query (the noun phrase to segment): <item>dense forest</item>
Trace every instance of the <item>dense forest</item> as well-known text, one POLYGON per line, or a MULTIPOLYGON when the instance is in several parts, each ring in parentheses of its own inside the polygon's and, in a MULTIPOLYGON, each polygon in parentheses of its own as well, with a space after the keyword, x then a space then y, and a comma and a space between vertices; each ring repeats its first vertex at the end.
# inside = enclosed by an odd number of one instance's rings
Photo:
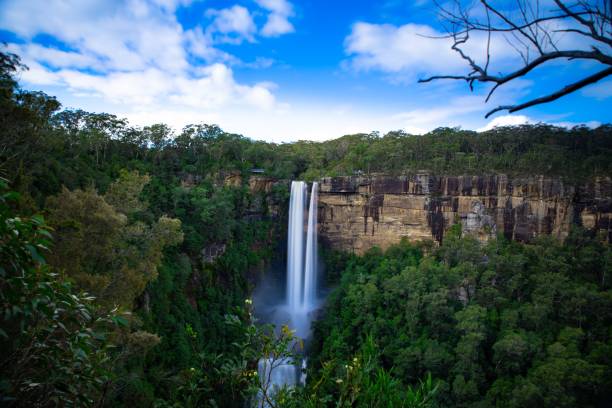
POLYGON ((612 398, 611 342, 612 302, 609 282, 612 254, 608 245, 595 236, 577 230, 562 244, 546 236, 528 246, 499 238, 484 246, 472 238, 460 238, 460 228, 455 228, 439 248, 403 243, 383 253, 375 248, 361 257, 339 254, 332 255, 333 265, 339 273, 339 285, 329 299, 324 318, 317 322, 313 359, 321 362, 355 353, 372 337, 380 349, 379 361, 394 377, 406 384, 415 383, 428 374, 439 380, 436 401, 442 406, 465 407, 575 407, 605 407, 612 398))
MULTIPOLYGON (((8 406, 153 406, 158 407, 243 406, 258 395, 257 360, 261 355, 290 356, 296 350, 291 330, 275 331, 254 321, 250 298, 255 283, 275 256, 280 256, 288 195, 286 182, 265 193, 249 190, 248 180, 253 168, 270 178, 311 180, 334 175, 428 171, 437 174, 551 174, 573 181, 612 174, 612 127, 566 129, 542 125, 499 128, 480 133, 443 127, 420 137, 399 132, 350 135, 326 142, 266 143, 227 133, 215 125, 191 124, 179 132, 161 123, 139 128, 114 115, 66 109, 52 96, 20 88, 15 78, 23 67, 15 54, 0 54, 0 349, 0 402, 8 406), (267 201, 279 203, 279 213, 269 215, 267 201), (223 248, 218 257, 207 259, 209 248, 223 248)), ((307 349, 310 360, 307 386, 278 394, 270 406, 483 407, 487 406, 602 407, 612 398, 612 297, 609 280, 612 269, 612 251, 603 238, 577 228, 563 244, 546 238, 528 245, 498 239, 484 245, 453 231, 441 246, 403 243, 382 253, 375 248, 363 256, 329 252, 325 254, 327 280, 333 288, 307 349)))

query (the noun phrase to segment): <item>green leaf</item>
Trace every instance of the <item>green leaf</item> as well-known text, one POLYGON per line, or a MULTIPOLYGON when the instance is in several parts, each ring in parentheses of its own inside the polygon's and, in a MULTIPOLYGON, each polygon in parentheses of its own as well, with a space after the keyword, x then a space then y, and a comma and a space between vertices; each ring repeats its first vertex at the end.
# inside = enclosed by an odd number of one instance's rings
POLYGON ((37 250, 34 246, 30 244, 26 244, 26 247, 35 261, 41 264, 45 264, 46 262, 44 258, 39 254, 37 250))
POLYGON ((45 223, 44 217, 43 216, 39 214, 36 214, 31 217, 31 218, 33 222, 37 225, 44 225, 45 223))
POLYGON ((112 318, 112 319, 114 323, 121 326, 126 327, 128 326, 128 320, 122 316, 116 316, 112 318))
POLYGON ((48 230, 42 229, 38 231, 39 234, 49 238, 52 239, 52 235, 51 234, 48 230))
POLYGON ((76 350, 76 354, 79 358, 84 359, 88 358, 84 350, 80 348, 77 348, 76 350))
POLYGON ((3 195, 3 198, 8 201, 16 201, 20 198, 20 194, 16 192, 12 191, 9 192, 3 195))

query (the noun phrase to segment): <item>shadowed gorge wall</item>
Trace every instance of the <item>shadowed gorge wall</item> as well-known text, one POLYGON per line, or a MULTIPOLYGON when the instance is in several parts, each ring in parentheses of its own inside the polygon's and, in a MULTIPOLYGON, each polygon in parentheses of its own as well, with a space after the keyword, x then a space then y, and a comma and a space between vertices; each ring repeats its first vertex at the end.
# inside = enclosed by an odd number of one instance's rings
POLYGON ((332 248, 362 253, 375 245, 384 249, 406 237, 412 241, 431 239, 442 243, 446 230, 460 221, 463 233, 477 236, 482 241, 501 233, 510 239, 526 242, 541 234, 550 234, 561 239, 566 238, 572 224, 582 225, 586 228, 599 230, 606 234, 608 241, 612 236, 612 228, 610 224, 612 201, 612 180, 608 177, 596 178, 585 184, 572 185, 558 178, 543 177, 510 178, 504 175, 472 176, 435 176, 425 173, 406 176, 391 176, 377 175, 369 177, 355 176, 324 178, 320 183, 319 217, 321 241, 332 248))

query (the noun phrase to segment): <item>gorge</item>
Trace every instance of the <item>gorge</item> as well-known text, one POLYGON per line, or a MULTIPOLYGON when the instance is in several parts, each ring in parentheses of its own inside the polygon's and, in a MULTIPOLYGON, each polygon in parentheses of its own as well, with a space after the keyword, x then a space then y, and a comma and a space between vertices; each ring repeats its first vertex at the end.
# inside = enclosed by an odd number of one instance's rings
MULTIPOLYGON (((307 192, 307 184, 302 181, 292 181, 291 185, 288 218, 286 280, 285 297, 280 299, 279 303, 268 308, 268 315, 263 319, 269 319, 278 327, 285 325, 297 335, 296 341, 303 342, 310 337, 310 328, 314 313, 318 303, 317 294, 317 285, 319 269, 317 227, 318 183, 313 181, 309 200, 307 192)), ((307 366, 305 356, 300 363, 289 358, 284 358, 280 361, 273 356, 267 356, 260 359, 258 365, 258 371, 262 389, 267 394, 273 395, 277 390, 283 387, 293 387, 299 383, 304 384, 305 379, 303 372, 307 366)), ((257 406, 269 406, 267 400, 260 396, 257 406)))
MULTIPOLYGON (((0 58, 0 407, 168 408, 233 407, 284 408, 485 408, 602 408, 612 401, 612 131, 606 102, 593 103, 594 120, 586 126, 572 121, 587 119, 586 99, 563 98, 559 115, 533 109, 533 116, 557 122, 494 127, 501 115, 479 130, 466 130, 437 115, 444 112, 466 118, 477 113, 473 98, 446 99, 438 92, 411 93, 398 86, 402 102, 389 100, 384 78, 358 79, 352 87, 312 94, 293 85, 308 86, 336 59, 319 46, 309 47, 303 24, 312 5, 268 0, 241 2, 229 8, 215 1, 128 1, 129 17, 123 25, 114 16, 118 5, 49 4, 44 14, 33 2, 8 1, 25 12, 1 15, 20 28, 0 33, 8 39, 0 58), (254 48, 276 37, 272 26, 279 26, 300 43, 265 43, 270 58, 259 59, 254 48), (96 17, 74 29, 55 13, 81 10, 96 17), (291 48, 309 67, 306 76, 293 71, 282 49, 291 48), (316 109, 302 117, 306 105, 285 103, 292 93, 306 95, 316 109), (106 47, 114 58, 104 58, 101 45, 114 34, 126 39, 106 47), (135 113, 128 118, 82 109, 96 108, 135 113), (167 30, 154 30, 159 17, 171 25, 167 30), (233 50, 242 43, 249 50, 233 59, 233 50), (282 136, 272 135, 275 121, 283 122, 282 136), (340 125, 345 113, 355 118, 348 128, 340 125), (322 71, 311 63, 322 57, 327 61, 322 71), (312 125, 322 119, 326 129, 320 133, 312 125), (420 131, 419 116, 433 123, 420 131), (584 117, 571 115, 567 108, 585 111, 584 117), (343 135, 346 128, 364 132, 343 135), (370 109, 357 107, 366 98, 370 109), (268 71, 279 81, 266 81, 268 71), (143 45, 147 55, 134 54, 143 45)), ((379 2, 330 3, 351 13, 352 29, 374 37, 389 57, 399 50, 383 37, 395 31, 403 36, 420 24, 395 16, 385 24, 382 14, 396 14, 379 2), (358 8, 370 3, 380 12, 362 15, 358 8)), ((325 37, 325 25, 346 32, 327 6, 312 33, 325 37)), ((347 43, 325 41, 344 62, 361 60, 347 43)), ((525 83, 507 94, 540 91, 550 80, 525 83)), ((430 14, 429 3, 392 1, 397 8, 413 3, 430 14)), ((345 69, 325 84, 348 84, 345 69)), ((481 83, 472 96, 481 98, 481 83)))
MULTIPOLYGON (((610 240, 611 229, 612 185, 610 178, 601 177, 584 184, 575 184, 561 179, 541 176, 535 177, 509 178, 505 175, 479 176, 435 176, 424 172, 409 176, 392 176, 388 175, 329 177, 313 182, 310 196, 305 182, 292 180, 287 211, 287 252, 285 297, 277 305, 284 312, 272 318, 276 325, 286 324, 301 338, 309 339, 313 313, 317 304, 317 228, 324 248, 363 255, 375 246, 384 250, 396 246, 404 237, 413 242, 432 240, 441 246, 452 227, 458 225, 463 236, 474 238, 484 245, 500 234, 507 239, 522 242, 533 242, 537 237, 549 235, 561 241, 567 238, 573 225, 597 232, 604 240, 610 240)), ((287 359, 275 365, 272 357, 259 360, 258 370, 264 389, 271 390, 271 394, 282 388, 305 384, 303 375, 306 371, 306 359, 299 363, 287 359)), ((288 185, 286 181, 254 175, 248 182, 251 192, 263 194, 268 207, 267 212, 278 219, 285 203, 273 201, 268 195, 276 186, 288 185)), ((468 285, 457 287, 458 299, 464 302, 474 294, 475 287, 468 285)), ((261 399, 257 406, 271 406, 261 399)))
MULTIPOLYGON (((610 300, 611 128, 565 130, 539 126, 501 128, 481 133, 443 128, 419 137, 402 133, 349 135, 325 142, 265 143, 228 133, 213 125, 192 125, 179 134, 159 136, 163 125, 135 129, 111 115, 66 110, 41 117, 46 108, 33 108, 17 99, 6 102, 18 115, 10 118, 24 145, 7 149, 8 182, 0 179, 3 252, 8 284, 2 286, 4 324, 0 332, 3 368, 0 395, 23 402, 17 406, 40 406, 56 397, 72 406, 244 406, 256 400, 264 377, 272 391, 286 384, 292 390, 277 395, 292 406, 332 406, 342 401, 359 406, 400 406, 417 394, 426 407, 463 406, 594 406, 610 400, 610 300), (282 336, 296 345, 306 338, 304 351, 284 360, 282 336), (69 304, 60 314, 46 304, 69 304)), ((45 102, 43 95, 33 94, 31 101, 45 102)))

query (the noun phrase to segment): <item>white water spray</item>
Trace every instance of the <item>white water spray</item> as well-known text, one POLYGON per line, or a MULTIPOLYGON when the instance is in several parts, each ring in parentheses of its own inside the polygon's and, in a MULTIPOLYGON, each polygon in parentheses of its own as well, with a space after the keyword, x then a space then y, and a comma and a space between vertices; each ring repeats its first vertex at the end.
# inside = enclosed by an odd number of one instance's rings
MULTIPOLYGON (((317 304, 317 276, 318 272, 317 227, 318 183, 313 182, 308 212, 305 212, 307 199, 307 184, 302 181, 292 181, 288 218, 287 267, 286 305, 286 310, 288 321, 284 321, 299 337, 306 338, 310 329, 311 315, 317 304)), ((293 387, 298 383, 304 384, 305 380, 305 375, 294 362, 285 360, 276 362, 270 358, 263 358, 259 360, 258 371, 264 387, 272 392, 284 386, 293 387)), ((268 407, 267 403, 259 397, 257 407, 268 407)), ((304 358, 301 362, 302 371, 306 368, 306 362, 304 358)))

